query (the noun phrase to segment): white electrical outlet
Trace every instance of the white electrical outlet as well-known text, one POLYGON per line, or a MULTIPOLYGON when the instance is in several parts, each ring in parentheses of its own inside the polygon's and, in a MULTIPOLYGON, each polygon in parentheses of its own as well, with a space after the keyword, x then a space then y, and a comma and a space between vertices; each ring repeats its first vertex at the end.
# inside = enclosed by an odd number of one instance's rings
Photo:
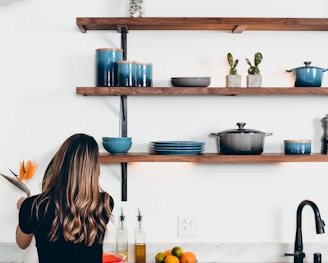
POLYGON ((199 236, 199 221, 198 217, 194 216, 178 216, 178 237, 195 237, 199 236))

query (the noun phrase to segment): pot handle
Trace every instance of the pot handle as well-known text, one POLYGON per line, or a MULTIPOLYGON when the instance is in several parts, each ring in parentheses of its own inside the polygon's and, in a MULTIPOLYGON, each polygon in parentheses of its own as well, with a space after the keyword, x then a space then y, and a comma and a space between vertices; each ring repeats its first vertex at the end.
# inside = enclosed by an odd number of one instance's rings
POLYGON ((289 73, 293 72, 293 70, 286 70, 286 72, 290 72, 289 73))
POLYGON ((328 68, 324 69, 323 68, 323 72, 327 71, 328 69, 328 68))
POLYGON ((221 136, 217 133, 211 133, 210 136, 219 137, 221 136))
POLYGON ((273 133, 265 133, 265 136, 269 136, 273 135, 273 133))

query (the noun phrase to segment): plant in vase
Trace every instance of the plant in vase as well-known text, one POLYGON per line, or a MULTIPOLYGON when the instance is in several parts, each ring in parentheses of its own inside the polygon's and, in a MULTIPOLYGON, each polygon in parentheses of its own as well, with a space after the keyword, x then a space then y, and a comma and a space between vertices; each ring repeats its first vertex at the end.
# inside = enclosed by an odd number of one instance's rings
POLYGON ((256 52, 254 56, 254 65, 252 65, 252 64, 248 58, 246 58, 246 61, 249 66, 247 80, 247 86, 250 87, 261 87, 262 85, 262 77, 260 73, 260 69, 259 69, 258 65, 262 62, 263 56, 260 52, 256 52))
POLYGON ((233 55, 229 52, 227 55, 227 60, 230 66, 229 75, 226 76, 226 86, 229 87, 241 87, 241 76, 237 74, 237 66, 239 61, 238 59, 234 60, 233 57, 233 55))
POLYGON ((144 0, 129 0, 128 4, 128 8, 129 16, 132 17, 143 17, 144 15, 144 0))

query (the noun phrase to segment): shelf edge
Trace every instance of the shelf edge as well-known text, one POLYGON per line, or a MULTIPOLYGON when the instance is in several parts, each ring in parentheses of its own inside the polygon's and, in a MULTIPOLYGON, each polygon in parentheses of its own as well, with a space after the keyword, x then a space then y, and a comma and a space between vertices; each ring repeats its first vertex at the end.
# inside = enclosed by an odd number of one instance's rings
POLYGON ((131 153, 123 155, 112 155, 105 153, 100 153, 100 159, 102 164, 109 163, 119 163, 124 162, 128 163, 137 162, 183 162, 206 163, 271 163, 294 162, 328 162, 328 155, 323 154, 297 155, 274 154, 248 155, 225 155, 214 153, 206 153, 199 155, 159 155, 143 153, 131 153))
POLYGON ((322 87, 304 87, 300 88, 290 87, 271 87, 249 88, 236 88, 214 87, 203 88, 201 87, 183 87, 179 88, 175 87, 148 87, 150 88, 134 87, 129 88, 127 87, 76 87, 76 93, 81 95, 90 96, 110 96, 129 95, 133 96, 152 95, 217 95, 228 95, 232 96, 237 95, 328 95, 328 88, 322 87))
POLYGON ((328 18, 289 18, 277 17, 273 18, 267 17, 213 17, 143 17, 139 18, 121 17, 76 17, 76 23, 82 30, 118 30, 122 25, 129 30, 214 30, 229 31, 233 33, 240 33, 245 30, 268 31, 280 30, 281 31, 328 31, 328 18))

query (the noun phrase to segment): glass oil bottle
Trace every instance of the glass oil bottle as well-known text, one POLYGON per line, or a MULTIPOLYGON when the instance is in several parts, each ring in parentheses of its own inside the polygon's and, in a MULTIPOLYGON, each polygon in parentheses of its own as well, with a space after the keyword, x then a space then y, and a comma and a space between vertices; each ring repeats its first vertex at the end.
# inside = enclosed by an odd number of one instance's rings
POLYGON ((137 224, 135 232, 135 263, 146 263, 146 235, 142 220, 142 216, 140 212, 140 209, 138 209, 137 224))
POLYGON ((121 212, 119 226, 117 230, 117 239, 116 254, 121 255, 124 261, 124 262, 128 262, 128 230, 125 225, 125 217, 123 213, 123 208, 121 208, 121 212))

